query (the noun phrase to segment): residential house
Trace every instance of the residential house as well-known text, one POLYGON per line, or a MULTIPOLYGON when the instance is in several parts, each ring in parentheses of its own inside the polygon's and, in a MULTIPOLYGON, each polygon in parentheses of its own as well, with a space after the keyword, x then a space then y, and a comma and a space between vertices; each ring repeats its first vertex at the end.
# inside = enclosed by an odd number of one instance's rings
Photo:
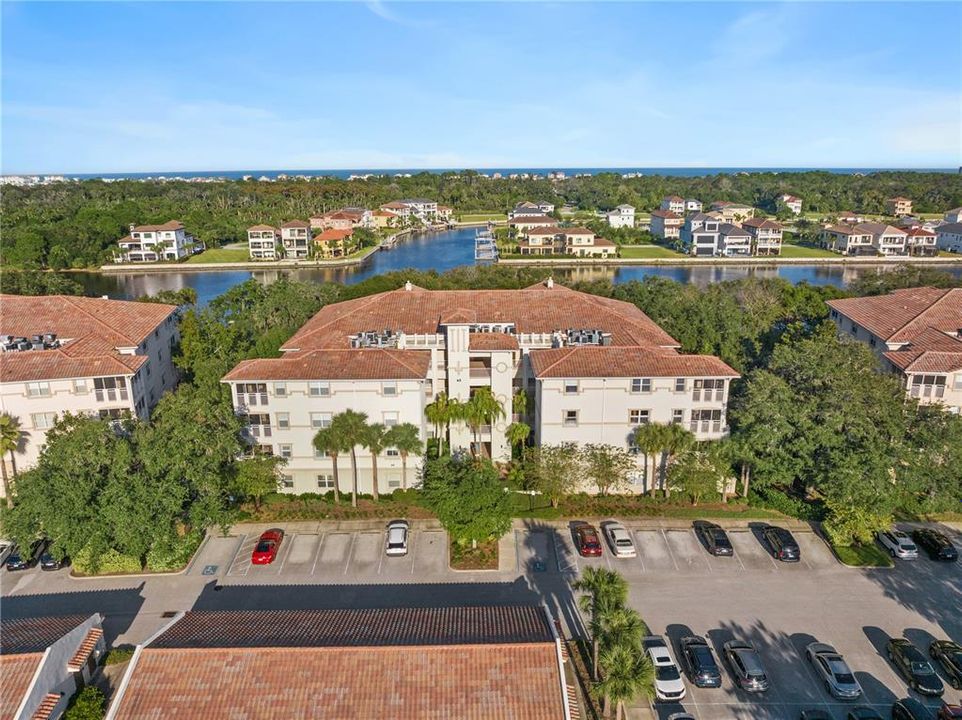
POLYGON ((271 226, 263 224, 258 224, 247 229, 248 237, 249 257, 254 260, 276 260, 278 256, 276 249, 281 236, 281 231, 271 226))
POLYGON ((936 228, 938 250, 947 252, 958 253, 962 253, 962 223, 946 223, 936 228))
POLYGON ((103 617, 96 613, 88 617, 81 615, 3 619, 0 623, 0 717, 4 720, 55 720, 62 717, 74 694, 88 684, 106 649, 102 625, 103 617))
POLYGON ((675 214, 683 216, 686 210, 686 203, 685 199, 676 195, 673 195, 664 197, 659 207, 659 210, 671 212, 675 214))
POLYGON ((719 226, 719 238, 718 251, 720 255, 727 257, 744 257, 751 256, 752 252, 752 237, 749 232, 736 225, 728 223, 721 223, 719 226))
MULTIPOLYGON (((464 403, 480 388, 488 388, 509 412, 505 417, 474 428, 455 422, 450 428, 450 448, 471 449, 500 461, 509 459, 511 451, 504 429, 515 419, 529 423, 536 443, 601 442, 631 449, 632 429, 645 422, 680 423, 692 430, 700 441, 723 437, 727 431, 725 416, 729 384, 738 374, 715 357, 680 354, 679 344, 632 304, 578 292, 556 285, 550 280, 522 290, 427 291, 408 283, 402 289, 325 306, 281 347, 281 357, 244 360, 225 376, 249 442, 286 459, 281 486, 285 492, 326 492, 333 487, 333 460, 315 451, 312 440, 318 429, 328 426, 333 416, 348 409, 366 413, 372 422, 415 424, 425 440, 436 431, 425 419, 424 408, 441 393, 464 403), (522 388, 533 401, 533 409, 515 418, 510 414, 513 395, 522 388)), ((388 447, 377 460, 379 491, 387 492, 416 483, 420 461, 409 457, 406 478, 397 452, 388 447)), ((367 494, 374 488, 371 456, 357 452, 359 491, 367 494)))
MULTIPOLYGON (((173 305, 58 295, 42 296, 0 295, 0 411, 19 419, 23 437, 14 455, 18 470, 34 466, 49 429, 63 412, 87 413, 106 418, 129 416, 145 419, 164 393, 177 385, 178 376, 171 357, 178 342, 177 307, 173 305)), ((9 455, 1 460, 8 463, 9 455)))
POLYGON ((635 207, 625 204, 617 206, 613 211, 606 213, 607 222, 611 228, 620 228, 624 227, 633 228, 635 220, 635 207))
POLYGON ((679 234, 682 242, 689 253, 696 256, 714 256, 718 254, 720 246, 720 228, 723 222, 716 213, 694 213, 686 218, 679 234))
POLYGON ((390 718, 394 720, 419 720, 425 718, 484 718, 488 720, 568 720, 581 716, 561 639, 545 605, 510 605, 287 610, 279 608, 244 611, 181 611, 158 633, 137 647, 117 687, 105 720, 141 720, 145 718, 242 718, 253 720, 280 718, 390 718))
POLYGON ((820 234, 820 241, 826 248, 844 255, 853 256, 875 255, 877 251, 873 245, 873 235, 861 225, 839 224, 824 228, 820 234))
POLYGON ((651 212, 650 231, 654 236, 666 239, 678 238, 680 235, 680 230, 684 222, 684 218, 680 215, 668 210, 663 210, 659 209, 651 212))
POLYGON ((402 223, 402 218, 397 214, 388 210, 380 209, 372 213, 372 217, 373 227, 378 229, 399 227, 402 223))
POLYGON ((712 203, 710 207, 711 211, 717 213, 724 222, 731 224, 739 224, 743 221, 754 216, 755 209, 751 206, 725 201, 717 201, 712 203))
POLYGON ((947 211, 944 214, 944 223, 962 223, 962 207, 958 207, 947 211))
POLYGON ((293 220, 281 225, 281 243, 285 257, 290 258, 307 258, 309 254, 313 234, 309 222, 298 220, 293 220))
POLYGON ((887 214, 894 216, 912 215, 913 200, 899 196, 890 198, 885 201, 885 207, 887 214))
POLYGON ((402 222, 410 217, 411 217, 412 211, 408 205, 399 201, 393 201, 380 206, 380 210, 390 212, 395 216, 401 218, 402 222))
POLYGON ((535 203, 528 201, 517 203, 514 207, 508 214, 508 220, 528 216, 540 216, 549 215, 555 211, 555 205, 546 201, 542 201, 535 203))
POLYGON ((129 234, 118 241, 120 251, 115 257, 115 262, 157 262, 163 260, 180 260, 204 250, 204 244, 185 231, 183 224, 178 221, 172 220, 160 225, 130 225, 129 234))
POLYGON ((315 248, 315 256, 326 259, 339 258, 350 254, 356 250, 356 243, 353 229, 336 229, 330 228, 313 237, 315 248))
POLYGON ((697 199, 692 198, 688 198, 684 200, 684 213, 701 212, 703 209, 703 205, 701 201, 697 199))
POLYGON ((326 213, 320 216, 310 217, 310 228, 324 230, 328 229, 343 230, 352 230, 360 227, 367 228, 375 226, 372 212, 363 208, 346 208, 326 213))
POLYGON ((849 211, 840 211, 837 215, 837 223, 857 224, 866 222, 866 218, 859 214, 849 211))
POLYGON ((908 395, 925 404, 940 404, 957 414, 962 408, 962 288, 946 289, 924 287, 899 290, 886 295, 828 301, 831 318, 836 325, 840 336, 846 336, 867 344, 876 354, 886 368, 901 375, 908 395))
POLYGON ((907 237, 907 246, 908 254, 915 256, 932 257, 938 255, 937 234, 932 231, 920 226, 905 230, 907 237))
POLYGON ((798 215, 801 213, 802 207, 802 200, 799 198, 793 195, 785 193, 778 196, 778 201, 786 206, 793 214, 798 215))
POLYGON ((453 217, 454 212, 454 208, 444 205, 437 205, 437 220, 446 223, 450 223, 453 217))
POLYGON ((783 227, 775 221, 761 218, 749 218, 742 223, 742 228, 751 235, 754 255, 763 256, 780 255, 783 237, 783 227))
POLYGON ((412 216, 424 223, 428 224, 432 224, 437 221, 438 207, 437 201, 421 198, 414 198, 412 199, 403 199, 400 202, 409 208, 412 216))
POLYGON ((855 231, 869 233, 872 238, 872 246, 877 254, 884 257, 893 256, 902 256, 907 254, 907 234, 904 230, 882 223, 862 223, 854 227, 855 231))
POLYGON ((508 220, 508 226, 513 228, 520 234, 524 234, 532 228, 555 227, 559 225, 558 221, 553 217, 542 215, 521 215, 508 220))

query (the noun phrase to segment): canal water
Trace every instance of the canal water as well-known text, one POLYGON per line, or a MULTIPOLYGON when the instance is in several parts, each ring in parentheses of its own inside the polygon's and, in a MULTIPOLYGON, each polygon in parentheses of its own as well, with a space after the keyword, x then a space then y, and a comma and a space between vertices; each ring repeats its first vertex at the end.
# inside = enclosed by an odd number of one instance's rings
MULTIPOLYGON (((71 276, 83 284, 87 293, 118 298, 133 298, 162 291, 191 287, 197 291, 199 304, 203 305, 232 287, 253 277, 262 282, 271 282, 283 276, 306 282, 336 282, 352 284, 382 273, 409 268, 442 272, 460 266, 474 264, 474 227, 418 234, 402 241, 392 249, 376 252, 360 265, 338 268, 241 270, 150 273, 133 270, 128 273, 78 273, 71 276)), ((798 265, 706 265, 675 266, 642 265, 554 269, 551 274, 562 281, 610 279, 618 283, 658 276, 703 286, 715 282, 740 279, 751 276, 763 278, 781 277, 791 282, 844 287, 862 274, 877 272, 880 266, 798 265)), ((962 264, 942 268, 962 278, 962 264)))

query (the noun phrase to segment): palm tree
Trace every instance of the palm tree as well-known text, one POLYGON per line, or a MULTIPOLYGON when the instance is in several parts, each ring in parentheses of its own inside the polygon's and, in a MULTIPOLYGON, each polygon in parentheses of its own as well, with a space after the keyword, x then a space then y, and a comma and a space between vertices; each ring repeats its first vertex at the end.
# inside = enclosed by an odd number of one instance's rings
POLYGON ((345 452, 350 449, 338 443, 339 439, 329 427, 320 429, 315 435, 313 439, 313 444, 316 449, 331 458, 333 463, 334 495, 335 503, 339 504, 340 500, 339 485, 338 457, 341 452, 345 452))
POLYGON ((667 482, 667 471, 672 458, 693 447, 696 442, 694 434, 680 425, 673 424, 665 426, 665 436, 663 448, 662 477, 662 485, 666 497, 670 497, 670 489, 667 482))
POLYGON ((446 428, 451 419, 450 406, 450 400, 445 392, 439 392, 434 401, 426 406, 424 411, 427 420, 434 426, 435 432, 435 436, 438 441, 438 459, 442 454, 444 439, 442 432, 442 428, 446 428))
POLYGON ((150 250, 156 254, 158 260, 164 260, 163 254, 166 246, 164 242, 157 242, 150 245, 150 250))
POLYGON ((505 434, 508 441, 512 448, 517 447, 520 455, 521 449, 529 436, 531 431, 530 426, 522 422, 512 422, 506 429, 505 434))
POLYGON ((388 431, 385 438, 387 446, 396 448, 400 455, 402 463, 402 489, 407 489, 407 459, 410 454, 419 456, 423 451, 423 444, 421 440, 419 428, 411 423, 402 423, 392 426, 388 431))
POLYGON ((624 578, 616 572, 603 568, 587 567, 579 579, 572 584, 572 589, 586 594, 579 598, 579 608, 590 616, 589 627, 593 645, 593 676, 597 681, 600 643, 605 631, 608 616, 614 611, 624 607, 627 598, 628 586, 624 578))
POLYGON ((360 444, 364 447, 371 453, 372 460, 373 490, 373 499, 377 502, 379 498, 378 487, 378 475, 377 458, 384 450, 387 445, 386 440, 387 428, 382 424, 378 423, 374 423, 367 426, 367 430, 360 444))
POLYGON ((655 489, 654 477, 655 473, 655 463, 651 462, 651 474, 649 474, 649 459, 654 460, 657 453, 663 449, 666 434, 664 425, 647 423, 638 427, 634 430, 633 439, 635 445, 644 454, 644 469, 646 485, 650 493, 654 495, 655 489))
POLYGON ((602 650, 621 644, 631 647, 640 647, 642 638, 648 634, 648 628, 638 612, 632 608, 625 606, 614 609, 605 615, 600 639, 600 645, 602 650))
MULTIPOLYGON (((493 422, 506 416, 505 410, 501 402, 493 393, 489 387, 481 387, 476 390, 464 407, 463 418, 473 430, 475 437, 475 447, 481 449, 480 432, 482 426, 493 424, 493 422)), ((476 451, 472 447, 472 455, 476 451)))
POLYGON ((4 456, 9 452, 13 475, 15 479, 17 474, 15 453, 19 447, 22 434, 19 420, 4 412, 0 417, 0 468, 2 472, 3 489, 8 508, 13 506, 11 488, 8 478, 4 456))
POLYGON ((516 416, 521 417, 527 413, 527 394, 524 388, 518 388, 515 392, 512 398, 512 411, 516 416))
POLYGON ((615 719, 620 720, 626 703, 641 695, 651 696, 654 682, 654 668, 646 653, 640 652, 638 648, 625 644, 618 644, 603 651, 600 660, 604 676, 597 686, 597 691, 605 697, 605 715, 609 714, 609 704, 615 702, 615 719))
POLYGON ((338 446, 349 450, 350 454, 352 471, 352 507, 357 507, 358 478, 356 449, 358 445, 363 445, 368 431, 366 414, 351 410, 347 410, 335 415, 332 419, 329 429, 334 437, 338 446))

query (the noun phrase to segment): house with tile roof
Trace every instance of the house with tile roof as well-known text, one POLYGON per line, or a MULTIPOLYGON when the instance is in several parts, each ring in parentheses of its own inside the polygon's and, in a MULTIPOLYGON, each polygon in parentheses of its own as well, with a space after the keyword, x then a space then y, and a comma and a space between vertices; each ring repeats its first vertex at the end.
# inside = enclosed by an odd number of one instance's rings
POLYGON ((193 611, 178 614, 164 629, 136 649, 106 715, 106 720, 136 720, 167 717, 188 720, 222 717, 268 720, 276 718, 390 718, 394 720, 419 720, 425 718, 483 718, 487 720, 569 720, 576 715, 569 669, 554 625, 543 606, 492 606, 280 611, 193 611))
POLYGON ((554 227, 560 224, 555 218, 541 214, 536 215, 519 215, 508 220, 508 227, 514 229, 520 234, 524 234, 529 230, 535 228, 554 227))
POLYGON ((176 386, 178 375, 170 354, 179 340, 176 305, 68 296, 32 296, 0 295, 0 411, 18 417, 24 436, 14 456, 18 470, 33 466, 56 417, 64 412, 89 413, 106 418, 118 418, 128 414, 145 420, 162 395, 176 386))
POLYGON ((102 626, 103 618, 99 613, 88 617, 83 615, 39 617, 0 621, 0 720, 55 720, 63 715, 74 693, 89 682, 106 648, 102 626))
POLYGON ((596 236, 593 231, 582 227, 564 228, 549 226, 531 228, 522 233, 518 243, 518 252, 523 255, 569 255, 581 257, 606 257, 616 255, 617 245, 612 241, 596 236))
POLYGON ((828 301, 832 321, 836 324, 840 336, 850 337, 869 346, 888 370, 899 373, 904 379, 907 394, 923 403, 939 403, 954 412, 962 411, 962 288, 942 289, 924 287, 899 290, 886 295, 840 299, 828 301))
POLYGON ((175 219, 159 225, 129 225, 129 234, 118 241, 118 251, 114 256, 115 263, 156 262, 164 260, 177 261, 204 250, 204 244, 185 231, 183 224, 175 219))
POLYGON ((773 220, 762 218, 749 218, 742 223, 742 228, 751 235, 753 255, 762 256, 780 255, 783 237, 783 229, 780 223, 773 220))
POLYGON ((518 218, 549 215, 555 211, 555 204, 545 201, 540 201, 536 203, 528 201, 516 203, 513 209, 508 212, 508 220, 518 218))
POLYGON ((908 254, 913 256, 932 257, 937 256, 938 252, 937 241, 937 233, 922 226, 908 227, 905 231, 907 238, 907 248, 908 254))
POLYGON ((683 216, 686 210, 686 202, 684 198, 676 195, 671 195, 663 198, 658 209, 673 213, 677 215, 683 216))
MULTIPOLYGON (((684 424, 702 441, 727 435, 726 411, 729 384, 738 374, 715 357, 682 355, 676 342, 633 304, 582 293, 557 285, 551 280, 520 290, 430 291, 408 284, 400 289, 325 306, 281 347, 281 357, 243 360, 222 379, 230 388, 249 441, 262 450, 285 457, 283 489, 297 493, 331 490, 334 472, 331 458, 316 453, 311 440, 318 429, 328 426, 333 416, 348 409, 366 413, 371 422, 415 424, 425 441, 436 431, 424 418, 424 408, 442 392, 453 400, 466 401, 481 387, 489 388, 506 409, 507 416, 481 428, 478 437, 464 424, 453 423, 448 441, 451 448, 475 451, 500 461, 511 458, 505 428, 514 420, 528 422, 536 444, 599 442, 630 449, 633 428, 644 422, 684 424), (521 389, 534 401, 531 411, 515 418, 511 414, 512 397, 521 389)), ((418 475, 417 461, 409 459, 406 478, 397 452, 389 448, 377 459, 379 492, 410 486, 418 475)), ((360 492, 373 491, 373 462, 364 452, 357 453, 360 492)))
POLYGON ((882 257, 897 256, 903 256, 908 254, 907 233, 902 229, 883 223, 868 222, 856 225, 854 229, 858 232, 868 233, 871 237, 871 243, 875 253, 882 257))
POLYGON ((328 228, 313 238, 315 249, 315 257, 329 259, 343 257, 352 253, 357 249, 357 243, 354 237, 354 228, 342 229, 328 228))
POLYGON ((725 257, 747 257, 752 255, 752 237, 749 232, 736 225, 728 223, 721 223, 719 226, 719 238, 718 253, 725 257))
POLYGON ((394 212, 382 209, 378 209, 372 213, 372 226, 377 229, 399 227, 402 223, 402 218, 394 212))
POLYGON ((826 226, 820 233, 820 243, 828 249, 843 255, 854 256, 876 255, 877 251, 873 244, 873 234, 861 225, 854 225, 846 223, 826 226))
POLYGON ((680 236, 681 228, 685 221, 681 215, 672 211, 660 209, 650 212, 650 230, 651 234, 659 238, 668 239, 678 238, 680 236))
POLYGON ((743 221, 754 216, 755 208, 751 206, 727 201, 716 201, 711 204, 710 209, 712 213, 717 213, 724 222, 731 224, 739 224, 743 221))
POLYGON ((284 223, 280 227, 281 239, 280 248, 286 258, 292 259, 305 258, 309 256, 313 237, 313 231, 309 222, 300 220, 295 220, 284 223))
POLYGON ((778 196, 778 201, 787 207, 793 214, 798 215, 802 212, 802 200, 796 196, 786 193, 784 193, 778 196))
POLYGON ((361 227, 368 228, 374 227, 373 213, 365 208, 349 207, 325 213, 319 216, 312 216, 309 221, 311 228, 317 230, 335 229, 340 230, 350 230, 361 227))
POLYGON ((912 214, 913 200, 904 197, 899 196, 886 199, 885 204, 886 213, 896 217, 912 214))
POLYGON ((253 260, 274 260, 278 259, 277 247, 281 237, 280 229, 264 224, 258 224, 247 229, 248 239, 249 257, 253 260))

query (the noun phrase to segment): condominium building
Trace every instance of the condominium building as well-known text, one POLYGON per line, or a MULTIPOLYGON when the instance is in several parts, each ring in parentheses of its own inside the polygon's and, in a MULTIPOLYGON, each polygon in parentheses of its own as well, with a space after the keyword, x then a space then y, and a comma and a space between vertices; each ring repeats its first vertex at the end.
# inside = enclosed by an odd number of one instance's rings
POLYGON ((908 215, 912 214, 913 200, 904 197, 898 196, 885 200, 885 206, 886 212, 890 215, 897 216, 908 215))
MULTIPOLYGON (((727 434, 726 409, 729 385, 738 374, 716 357, 680 354, 679 344, 632 304, 573 291, 548 281, 520 290, 429 291, 407 284, 401 289, 326 306, 281 347, 281 358, 244 360, 224 377, 252 443, 287 459, 283 487, 290 492, 321 492, 333 487, 333 460, 316 452, 311 438, 337 414, 349 409, 366 413, 370 421, 385 424, 412 423, 426 440, 435 430, 425 419, 424 408, 443 392, 453 400, 468 401, 479 388, 488 387, 505 409, 505 416, 476 429, 454 422, 449 431, 453 449, 471 449, 502 461, 511 457, 504 429, 515 419, 529 423, 536 443, 587 442, 606 443, 630 449, 633 428, 648 422, 683 424, 703 441, 727 434), (521 389, 534 401, 532 413, 512 417, 512 397, 521 389)), ((418 463, 410 457, 406 479, 398 453, 389 447, 377 461, 380 492, 415 483, 418 463)), ((366 453, 357 451, 361 492, 372 491, 372 460, 366 453)))
POLYGON ((309 254, 313 233, 309 222, 298 220, 294 220, 281 225, 281 243, 285 257, 290 258, 306 258, 309 254))
POLYGON ((665 239, 679 238, 681 228, 684 222, 684 218, 680 215, 672 211, 659 209, 651 212, 650 231, 652 235, 665 239))
POLYGON ((617 245, 609 240, 596 236, 594 232, 584 227, 564 228, 549 226, 527 229, 518 241, 519 253, 523 255, 547 255, 554 254, 563 255, 607 257, 616 253, 617 245))
POLYGON ((87 413, 116 419, 127 414, 145 419, 163 394, 176 385, 178 377, 170 355, 179 338, 175 305, 67 296, 26 296, 0 295, 0 411, 18 418, 23 432, 22 440, 14 455, 18 470, 34 465, 47 433, 59 415, 65 412, 87 413))
POLYGON ((610 227, 615 228, 620 228, 624 227, 633 228, 635 221, 635 209, 632 205, 623 204, 618 206, 612 211, 608 212, 605 217, 610 227))
POLYGON ((684 198, 676 195, 673 195, 664 197, 659 207, 660 210, 674 213, 678 215, 684 215, 686 208, 686 202, 684 198))
POLYGON ((192 254, 200 252, 204 249, 204 245, 196 240, 193 236, 186 232, 182 223, 174 220, 160 225, 129 225, 129 234, 118 241, 120 251, 114 257, 115 262, 157 262, 163 260, 180 260, 192 254))
POLYGON ((248 237, 249 258, 257 260, 274 260, 278 259, 277 245, 281 237, 281 230, 268 225, 260 224, 251 227, 247 229, 248 237))
POLYGON ((742 228, 751 235, 754 254, 760 256, 780 255, 783 237, 783 227, 778 223, 769 219, 755 218, 749 218, 742 223, 742 228))
POLYGON ((831 318, 836 325, 840 336, 847 336, 866 344, 874 351, 886 368, 901 375, 904 380, 907 394, 922 403, 943 405, 952 412, 962 411, 962 289, 940 289, 924 287, 899 290, 886 295, 832 300, 828 302, 831 318))

